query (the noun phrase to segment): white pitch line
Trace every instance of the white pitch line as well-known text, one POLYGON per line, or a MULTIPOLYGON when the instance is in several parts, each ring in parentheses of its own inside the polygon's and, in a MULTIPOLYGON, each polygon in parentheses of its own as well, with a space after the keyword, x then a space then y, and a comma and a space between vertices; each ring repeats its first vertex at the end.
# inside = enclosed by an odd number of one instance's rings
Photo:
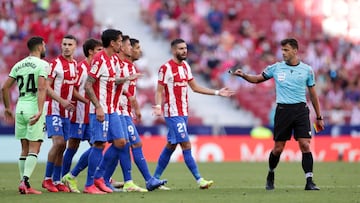
MULTIPOLYGON (((346 189, 351 188, 360 188, 360 185, 355 185, 351 186, 345 185, 316 185, 322 189, 328 188, 331 189, 342 188, 346 189)), ((275 189, 279 189, 296 188, 304 188, 305 185, 278 185, 280 186, 275 185, 275 189)), ((248 187, 240 187, 238 188, 249 189, 265 189, 265 186, 252 186, 248 187)))

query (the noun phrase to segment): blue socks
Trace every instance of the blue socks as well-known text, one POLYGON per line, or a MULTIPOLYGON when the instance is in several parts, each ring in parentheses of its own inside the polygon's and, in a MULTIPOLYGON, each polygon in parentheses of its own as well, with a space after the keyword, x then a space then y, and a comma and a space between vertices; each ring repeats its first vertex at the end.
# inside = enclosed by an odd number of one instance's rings
POLYGON ((163 172, 167 166, 169 162, 171 156, 173 152, 169 149, 165 147, 164 148, 161 154, 160 155, 156 169, 154 175, 155 178, 160 179, 161 176, 163 172))
POLYGON ((142 151, 142 147, 138 147, 136 148, 132 148, 132 152, 134 160, 137 166, 144 178, 146 182, 152 177, 149 171, 147 163, 142 151))
POLYGON ((102 158, 102 150, 104 149, 93 147, 91 147, 91 150, 88 157, 88 171, 87 178, 85 186, 88 187, 94 184, 94 176, 96 169, 98 166, 102 158))
POLYGON ((119 158, 121 167, 123 174, 124 180, 125 182, 131 180, 132 180, 131 171, 131 164, 130 149, 130 143, 126 143, 126 145, 122 148, 120 149, 119 158))
MULTIPOLYGON (((74 177, 78 176, 78 174, 88 166, 88 158, 92 148, 90 147, 89 149, 82 154, 78 162, 75 166, 71 171, 71 175, 76 176, 74 177)), ((65 175, 64 173, 63 175, 65 175)))
POLYGON ((198 169, 197 165, 191 153, 191 149, 187 149, 189 150, 183 150, 183 154, 184 160, 188 168, 191 172, 196 180, 200 179, 201 177, 199 172, 198 169))
POLYGON ((72 162, 72 160, 74 156, 77 151, 77 149, 75 149, 67 148, 65 152, 63 157, 62 172, 62 176, 66 175, 70 170, 72 162))
POLYGON ((46 167, 45 174, 45 178, 52 178, 53 173, 54 169, 54 163, 52 162, 47 162, 46 167))
POLYGON ((112 144, 106 151, 100 163, 98 168, 95 173, 95 180, 104 176, 106 170, 112 170, 111 176, 116 167, 116 164, 114 168, 113 166, 113 162, 117 163, 118 158, 120 149, 116 147, 112 144), (111 169, 108 167, 112 166, 112 168, 111 169))
POLYGON ((54 166, 53 177, 53 182, 59 182, 61 179, 61 173, 62 167, 61 165, 59 166, 54 166))
POLYGON ((119 157, 116 157, 118 158, 110 163, 109 164, 105 171, 104 175, 103 176, 105 183, 110 183, 110 179, 112 176, 119 162, 119 157))

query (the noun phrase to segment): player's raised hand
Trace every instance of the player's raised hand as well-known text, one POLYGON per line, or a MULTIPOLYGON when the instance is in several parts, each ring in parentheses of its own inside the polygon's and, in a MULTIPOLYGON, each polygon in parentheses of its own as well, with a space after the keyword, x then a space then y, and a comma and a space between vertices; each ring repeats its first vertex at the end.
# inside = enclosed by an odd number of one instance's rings
POLYGON ((229 97, 235 94, 235 91, 230 89, 226 87, 223 88, 219 90, 219 95, 225 97, 229 97))
POLYGON ((244 76, 244 71, 243 73, 242 69, 237 69, 235 70, 230 74, 242 77, 244 76))
POLYGON ((235 71, 239 69, 242 69, 242 65, 240 63, 236 63, 235 65, 228 70, 228 73, 234 75, 235 71))

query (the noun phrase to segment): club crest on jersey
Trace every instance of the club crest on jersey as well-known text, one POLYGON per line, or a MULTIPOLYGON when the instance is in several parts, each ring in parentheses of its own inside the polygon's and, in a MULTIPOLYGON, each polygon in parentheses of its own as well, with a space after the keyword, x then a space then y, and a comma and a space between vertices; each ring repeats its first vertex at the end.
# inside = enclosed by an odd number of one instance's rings
POLYGON ((94 63, 96 64, 92 65, 90 72, 90 73, 95 74, 96 74, 96 73, 98 69, 98 64, 100 63, 96 62, 94 63))
POLYGON ((185 138, 186 136, 186 134, 185 133, 181 133, 181 138, 185 138))

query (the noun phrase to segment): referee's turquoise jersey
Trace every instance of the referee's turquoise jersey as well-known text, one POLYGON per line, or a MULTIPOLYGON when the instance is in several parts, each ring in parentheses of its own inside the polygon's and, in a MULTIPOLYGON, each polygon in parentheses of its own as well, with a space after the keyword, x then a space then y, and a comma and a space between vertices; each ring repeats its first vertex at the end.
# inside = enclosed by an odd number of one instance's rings
POLYGON ((314 73, 311 67, 305 63, 301 62, 297 65, 292 66, 285 63, 285 61, 281 61, 283 62, 278 62, 274 64, 267 66, 263 72, 263 76, 267 79, 274 78, 276 87, 276 103, 287 104, 294 104, 303 102, 306 103, 306 91, 307 87, 315 86, 315 78, 314 73))

